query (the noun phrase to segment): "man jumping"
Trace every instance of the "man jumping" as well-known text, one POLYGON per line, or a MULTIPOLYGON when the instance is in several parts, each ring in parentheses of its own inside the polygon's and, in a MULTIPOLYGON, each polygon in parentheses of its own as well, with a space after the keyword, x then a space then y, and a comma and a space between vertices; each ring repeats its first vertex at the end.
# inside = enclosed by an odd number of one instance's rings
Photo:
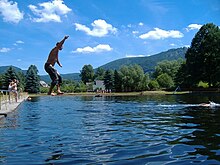
POLYGON ((57 86, 57 94, 63 94, 60 89, 60 84, 62 83, 62 79, 60 75, 54 67, 55 63, 57 63, 61 68, 62 66, 60 62, 59 63, 58 53, 60 49, 61 51, 63 47, 62 47, 65 41, 69 36, 65 36, 63 40, 55 44, 57 45, 51 50, 47 60, 44 66, 45 70, 49 75, 52 81, 51 84, 48 94, 53 96, 56 94, 52 92, 52 91, 55 85, 57 86))

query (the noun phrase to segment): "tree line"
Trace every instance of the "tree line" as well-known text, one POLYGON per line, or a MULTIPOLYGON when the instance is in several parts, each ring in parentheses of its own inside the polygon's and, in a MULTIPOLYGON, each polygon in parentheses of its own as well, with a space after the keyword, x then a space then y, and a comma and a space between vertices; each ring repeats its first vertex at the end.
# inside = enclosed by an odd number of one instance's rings
POLYGON ((155 69, 155 72, 151 73, 144 73, 144 72, 143 68, 139 65, 135 64, 136 65, 126 65, 122 66, 119 70, 103 70, 105 69, 99 67, 95 72, 92 66, 93 65, 84 65, 82 69, 80 74, 81 78, 84 83, 92 82, 95 80, 103 80, 106 89, 109 90, 117 92, 133 92, 149 90, 167 89, 171 89, 175 87, 175 83, 174 81, 177 70, 178 70, 184 61, 183 59, 179 59, 179 60, 168 61, 166 60, 159 63, 158 64, 155 69))
MULTIPOLYGON (((18 86, 18 88, 19 92, 38 93, 47 93, 49 89, 48 87, 44 87, 40 86, 40 77, 38 74, 38 70, 36 66, 34 65, 30 65, 30 66, 25 74, 22 72, 16 72, 11 65, 4 74, 0 75, 0 89, 4 89, 7 90, 8 88, 9 83, 14 79, 16 79, 19 81, 18 86)), ((62 89, 65 92, 85 92, 86 90, 86 85, 81 82, 77 82, 69 80, 63 80, 62 89)))
POLYGON ((26 91, 24 92, 33 93, 39 93, 40 91, 40 78, 38 74, 38 70, 36 66, 34 65, 30 65, 25 75, 22 71, 17 72, 14 70, 12 66, 10 66, 4 74, 0 75, 0 88, 3 89, 8 89, 8 86, 10 82, 14 79, 17 79, 18 81, 18 90, 21 92, 26 91))
MULTIPOLYGON (((64 80, 61 89, 65 92, 85 92, 87 89, 86 83, 96 80, 103 80, 106 89, 117 92, 127 92, 151 90, 166 89, 174 90, 178 86, 182 88, 188 88, 207 87, 216 88, 220 87, 220 28, 212 23, 209 23, 202 26, 193 39, 190 46, 187 50, 185 55, 185 59, 181 59, 170 61, 165 60, 158 63, 153 72, 144 73, 143 68, 138 65, 124 65, 118 70, 105 70, 102 68, 93 69, 92 65, 84 65, 81 71, 80 70, 81 81, 77 82, 69 80, 64 80)), ((19 88, 30 93, 38 93, 40 92, 45 93, 49 90, 46 88, 40 87, 39 83, 40 79, 36 65, 31 65, 25 75, 21 72, 15 72, 11 66, 4 75, 0 75, 0 88, 7 88, 10 81, 15 78, 19 80, 19 88)))
POLYGON ((81 78, 84 83, 92 81, 96 79, 104 80, 104 83, 107 89, 112 89, 113 91, 120 92, 149 90, 168 89, 172 89, 178 87, 189 89, 195 89, 198 87, 203 87, 216 88, 220 87, 220 32, 219 27, 211 23, 203 25, 193 38, 191 45, 187 50, 185 55, 185 59, 181 59, 172 61, 163 61, 158 63, 153 73, 144 73, 142 68, 138 65, 128 66, 124 66, 117 70, 108 70, 106 71, 101 68, 98 68, 95 73, 91 65, 84 65, 81 72, 81 78))

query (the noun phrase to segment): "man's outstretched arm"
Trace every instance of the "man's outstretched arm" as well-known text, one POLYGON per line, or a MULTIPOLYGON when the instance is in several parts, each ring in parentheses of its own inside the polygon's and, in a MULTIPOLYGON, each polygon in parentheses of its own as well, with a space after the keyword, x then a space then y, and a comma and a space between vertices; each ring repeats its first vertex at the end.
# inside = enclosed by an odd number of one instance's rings
POLYGON ((58 45, 61 47, 64 43, 66 39, 68 39, 69 36, 65 36, 63 40, 60 41, 58 45))

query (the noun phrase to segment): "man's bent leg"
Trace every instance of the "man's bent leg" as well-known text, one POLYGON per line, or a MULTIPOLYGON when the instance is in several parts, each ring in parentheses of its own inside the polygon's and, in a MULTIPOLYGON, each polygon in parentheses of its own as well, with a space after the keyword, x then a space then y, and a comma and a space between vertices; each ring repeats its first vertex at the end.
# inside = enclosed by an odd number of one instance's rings
POLYGON ((52 82, 48 92, 48 95, 51 95, 53 89, 55 85, 53 85, 52 82))
POLYGON ((61 92, 60 87, 61 82, 62 84, 62 79, 59 73, 57 72, 58 81, 57 88, 57 94, 63 94, 65 93, 61 92))

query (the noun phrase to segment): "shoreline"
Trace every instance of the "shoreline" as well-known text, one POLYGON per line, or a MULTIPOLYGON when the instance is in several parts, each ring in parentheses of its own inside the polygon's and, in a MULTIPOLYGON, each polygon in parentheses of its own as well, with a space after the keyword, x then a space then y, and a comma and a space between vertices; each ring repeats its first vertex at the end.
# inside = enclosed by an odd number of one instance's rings
MULTIPOLYGON (((73 93, 65 93, 62 95, 55 95, 55 97, 58 96, 93 96, 97 97, 106 96, 141 96, 158 95, 176 95, 193 94, 208 94, 206 93, 220 94, 220 92, 218 91, 182 91, 178 92, 170 91, 144 91, 140 92, 121 92, 115 93, 117 92, 107 93, 101 93, 91 92, 73 93)), ((49 96, 52 96, 45 93, 40 93, 38 94, 29 94, 29 97, 49 96)))
MULTIPOLYGON (((102 93, 90 92, 74 93, 65 93, 62 95, 59 96, 139 96, 156 95, 178 95, 192 93, 189 91, 179 92, 177 92, 173 93, 175 92, 161 91, 144 91, 140 92, 126 92, 114 93, 116 92, 108 93, 102 93)), ((38 94, 30 94, 29 97, 46 96, 50 96, 45 93, 42 93, 38 94)), ((58 96, 60 95, 55 95, 58 96)))

